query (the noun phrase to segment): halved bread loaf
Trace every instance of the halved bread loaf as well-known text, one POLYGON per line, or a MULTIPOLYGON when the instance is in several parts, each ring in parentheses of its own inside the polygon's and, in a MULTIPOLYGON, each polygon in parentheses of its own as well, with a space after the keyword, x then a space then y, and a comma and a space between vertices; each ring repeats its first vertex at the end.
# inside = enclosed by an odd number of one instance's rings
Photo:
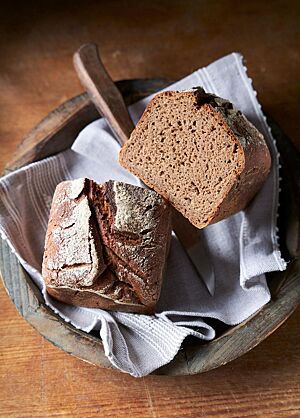
POLYGON ((170 207, 156 192, 120 182, 110 181, 100 185, 88 179, 79 179, 72 181, 65 181, 58 185, 53 199, 46 238, 42 272, 48 293, 59 300, 70 304, 82 306, 141 313, 152 313, 159 298, 163 277, 163 271, 168 251, 171 232, 170 207))
POLYGON ((166 199, 194 225, 200 228, 219 221, 245 208, 250 201, 261 187, 267 176, 271 163, 270 153, 261 133, 228 101, 206 93, 200 87, 190 91, 178 92, 164 92, 156 95, 148 105, 130 138, 121 149, 119 157, 120 163, 166 199))

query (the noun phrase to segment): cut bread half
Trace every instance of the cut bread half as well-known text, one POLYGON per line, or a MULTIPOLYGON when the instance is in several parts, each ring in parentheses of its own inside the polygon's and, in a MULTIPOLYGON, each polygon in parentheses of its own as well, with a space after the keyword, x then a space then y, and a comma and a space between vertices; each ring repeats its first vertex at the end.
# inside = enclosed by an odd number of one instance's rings
POLYGON ((122 148, 119 155, 121 165, 140 178, 146 184, 164 197, 196 227, 201 228, 221 220, 245 208, 264 183, 268 174, 271 163, 270 153, 262 134, 228 101, 204 92, 203 88, 196 88, 190 91, 171 91, 158 94, 152 99, 129 139, 122 148))

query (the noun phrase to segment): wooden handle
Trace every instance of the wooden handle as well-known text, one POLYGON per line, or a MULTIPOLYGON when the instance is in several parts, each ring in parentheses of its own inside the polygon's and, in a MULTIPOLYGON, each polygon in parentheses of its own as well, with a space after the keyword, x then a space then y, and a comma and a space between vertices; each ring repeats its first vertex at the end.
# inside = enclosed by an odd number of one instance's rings
POLYGON ((74 54, 73 59, 75 69, 82 84, 88 93, 92 101, 102 116, 105 117, 111 128, 115 133, 117 141, 122 145, 126 142, 134 128, 134 126, 122 97, 119 91, 105 69, 100 59, 97 46, 94 44, 85 44, 74 54))

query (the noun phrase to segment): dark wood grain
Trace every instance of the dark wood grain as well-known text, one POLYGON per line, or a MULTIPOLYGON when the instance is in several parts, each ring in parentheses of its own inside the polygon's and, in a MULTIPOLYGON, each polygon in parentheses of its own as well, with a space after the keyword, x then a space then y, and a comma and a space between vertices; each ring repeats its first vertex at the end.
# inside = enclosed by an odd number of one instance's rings
POLYGON ((110 126, 115 133, 117 141, 122 145, 127 141, 134 127, 121 94, 110 77, 102 63, 98 51, 98 47, 94 44, 85 44, 74 54, 73 61, 78 76, 84 88, 87 92, 98 111, 104 116, 110 126))
POLYGON ((71 146, 80 130, 92 120, 98 118, 98 113, 88 98, 86 93, 75 98, 71 101, 60 106, 43 119, 26 137, 19 146, 10 162, 6 166, 6 171, 12 171, 24 165, 57 153, 66 149, 71 146))
MULTIPOLYGON (((154 0, 149 2, 129 0, 116 2, 89 0, 83 2, 47 0, 40 2, 29 0, 21 2, 2 2, 0 18, 0 45, 1 55, 0 78, 0 161, 1 171, 22 139, 42 118, 69 98, 77 95, 83 90, 72 67, 72 54, 82 43, 92 41, 100 44, 103 61, 114 80, 157 76, 178 79, 232 51, 241 51, 247 61, 248 70, 261 103, 300 149, 298 116, 300 79, 299 64, 299 2, 295 0, 264 2, 256 0, 249 2, 174 0, 154 0)), ((111 370, 97 368, 63 352, 49 343, 20 316, 0 284, 0 417, 146 417, 169 418, 178 417, 298 417, 300 409, 300 357, 299 308, 281 328, 244 356, 225 366, 200 375, 176 377, 168 376, 151 376, 138 380, 111 370)))
MULTIPOLYGON (((99 113, 86 92, 67 101, 51 112, 35 127, 30 131, 14 152, 13 156, 5 166, 5 171, 10 172, 27 164, 57 153, 66 149, 72 145, 78 134, 87 124, 99 118, 99 113)), ((156 79, 150 79, 123 80, 117 81, 116 86, 123 96, 126 105, 129 105, 172 83, 172 81, 167 79, 158 78, 156 79)))
POLYGON ((1 356, 0 371, 1 386, 0 395, 0 416, 4 418, 42 418, 46 417, 87 418, 95 417, 116 418, 167 418, 182 417, 191 418, 274 417, 298 417, 300 408, 299 376, 297 372, 300 366, 299 350, 300 344, 299 326, 300 309, 275 333, 256 348, 241 358, 223 367, 203 374, 191 376, 150 376, 140 379, 135 379, 127 375, 107 369, 100 369, 65 353, 48 342, 17 314, 15 306, 0 287, 0 298, 1 310, 5 312, 0 323, 0 348, 1 356))

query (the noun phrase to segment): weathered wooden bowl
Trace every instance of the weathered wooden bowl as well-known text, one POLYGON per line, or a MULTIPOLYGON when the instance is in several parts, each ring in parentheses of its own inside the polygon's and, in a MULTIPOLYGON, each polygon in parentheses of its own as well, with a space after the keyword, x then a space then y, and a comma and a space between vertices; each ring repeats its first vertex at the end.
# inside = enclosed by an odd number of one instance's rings
MULTIPOLYGON (((238 326, 232 327, 225 326, 216 321, 214 324, 218 332, 218 338, 208 343, 204 343, 192 338, 187 338, 178 354, 171 363, 156 371, 154 374, 183 375, 200 373, 218 367, 239 357, 257 345, 278 328, 292 313, 300 302, 300 263, 298 258, 299 252, 299 224, 298 217, 300 205, 300 157, 290 141, 271 120, 269 120, 282 157, 282 192, 280 196, 281 208, 279 220, 280 242, 285 258, 291 260, 286 271, 267 275, 273 299, 256 314, 238 326)), ((0 267, 5 288, 21 314, 32 326, 48 340, 65 351, 97 366, 113 368, 105 356, 101 339, 95 335, 84 333, 65 322, 45 305, 42 295, 29 276, 23 269, 5 242, 1 240, 0 259, 0 267)), ((54 154, 70 147, 81 129, 100 116, 86 94, 82 94, 66 102, 50 114, 33 129, 23 142, 17 151, 15 157, 6 170, 11 171, 26 164, 54 154)), ((130 80, 116 82, 128 105, 166 86, 170 81, 160 79, 130 80)))

